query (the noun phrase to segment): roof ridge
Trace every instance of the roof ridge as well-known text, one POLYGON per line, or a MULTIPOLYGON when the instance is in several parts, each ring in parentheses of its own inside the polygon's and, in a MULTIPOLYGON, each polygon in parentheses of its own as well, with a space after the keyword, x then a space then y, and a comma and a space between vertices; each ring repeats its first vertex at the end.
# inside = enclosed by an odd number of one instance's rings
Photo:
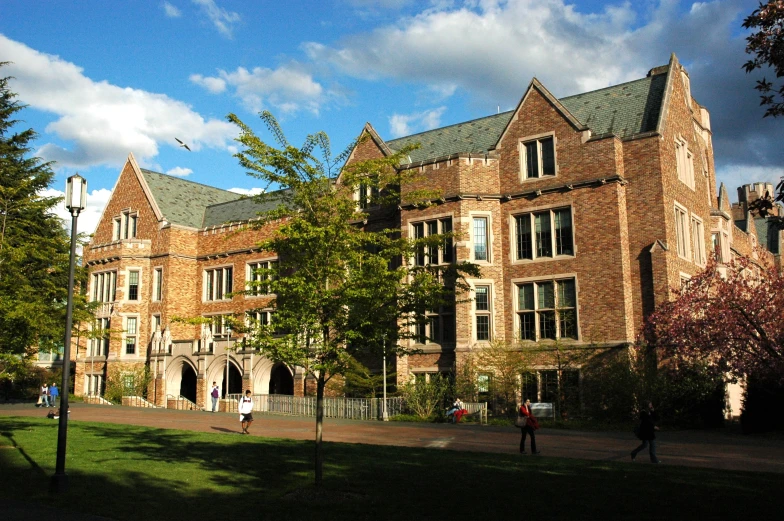
POLYGON ((627 85, 644 81, 649 80, 654 76, 667 73, 663 73, 655 74, 651 76, 647 76, 633 80, 628 81, 614 85, 612 85, 598 89, 593 90, 558 98, 557 99, 562 102, 568 99, 589 94, 597 93, 606 90, 613 89, 627 85))
POLYGON ((241 198, 242 194, 238 194, 234 192, 210 185, 190 180, 184 179, 180 177, 153 171, 148 169, 140 168, 143 173, 149 173, 158 175, 170 178, 179 182, 183 182, 208 188, 236 195, 241 198))
POLYGON ((501 116, 502 115, 514 112, 514 109, 498 113, 493 115, 484 116, 444 126, 404 136, 399 137, 392 140, 386 141, 387 144, 404 139, 433 132, 439 130, 448 129, 448 128, 467 124, 482 120, 501 116))

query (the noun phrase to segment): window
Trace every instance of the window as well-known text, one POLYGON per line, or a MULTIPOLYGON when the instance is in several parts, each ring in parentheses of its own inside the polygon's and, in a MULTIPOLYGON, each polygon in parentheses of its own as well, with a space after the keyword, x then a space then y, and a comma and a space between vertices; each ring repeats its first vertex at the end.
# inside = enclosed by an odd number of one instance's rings
POLYGON ((132 301, 137 301, 139 297, 139 271, 128 271, 128 296, 127 300, 132 301))
POLYGON ((137 229, 138 213, 132 213, 128 210, 122 212, 120 216, 114 218, 113 223, 113 240, 128 239, 137 237, 137 229))
POLYGON ((113 221, 113 229, 112 236, 113 240, 119 240, 121 237, 121 232, 122 226, 120 217, 116 217, 113 221))
POLYGON ((532 340, 566 338, 577 339, 577 323, 575 279, 564 279, 560 280, 526 283, 517 285, 518 298, 517 307, 519 338, 523 340, 532 340))
POLYGON ((360 183, 358 188, 357 197, 358 205, 360 209, 370 208, 377 199, 379 195, 379 190, 377 185, 378 181, 376 180, 360 183))
POLYGON ((691 217, 692 249, 695 263, 701 266, 706 265, 706 258, 704 236, 704 229, 702 220, 697 217, 693 216, 691 217))
POLYGON ((278 261, 265 261, 248 263, 246 278, 251 296, 267 295, 271 293, 270 286, 264 282, 277 279, 276 270, 278 261))
POLYGON ((477 391, 480 393, 489 393, 491 385, 491 374, 481 373, 477 375, 477 391))
POLYGON ((441 345, 454 343, 456 331, 454 306, 444 306, 434 311, 427 311, 421 319, 416 321, 414 328, 414 342, 421 344, 435 343, 441 345))
POLYGON ((675 206, 675 220, 677 253, 681 258, 690 259, 689 242, 689 235, 688 216, 687 212, 683 207, 675 206))
POLYGON ((478 285, 474 287, 475 296, 474 300, 475 318, 475 332, 477 341, 487 341, 491 340, 491 287, 487 285, 478 285))
POLYGON ((515 217, 516 255, 516 260, 542 258, 551 258, 555 255, 574 255, 571 209, 563 208, 519 215, 515 217))
POLYGON ((688 146, 685 140, 678 138, 677 137, 675 146, 676 148, 676 167, 678 179, 688 186, 693 189, 695 188, 693 158, 693 154, 688 148, 688 146))
POLYGON ((116 271, 108 271, 110 272, 94 273, 92 276, 92 301, 105 302, 114 302, 116 297, 116 271))
POLYGON ((153 279, 154 277, 153 285, 154 283, 153 292, 153 301, 158 301, 162 300, 163 276, 163 268, 156 268, 153 273, 153 279))
POLYGON ((151 329, 152 333, 153 333, 161 329, 161 316, 157 314, 151 316, 151 329))
POLYGON ((474 261, 489 261, 489 257, 488 246, 489 242, 488 223, 488 217, 473 217, 473 243, 474 261))
MULTIPOLYGON (((417 266, 424 266, 428 264, 444 264, 453 262, 454 257, 453 252, 453 242, 451 238, 446 238, 438 245, 418 246, 414 254, 413 263, 417 266)), ((411 225, 414 239, 422 239, 426 237, 439 234, 447 234, 452 232, 452 217, 448 217, 427 221, 414 223, 411 225)))
POLYGON ((208 325, 213 337, 217 338, 221 337, 225 337, 229 335, 231 330, 230 323, 231 315, 214 315, 209 317, 210 321, 208 325))
POLYGON ((540 178, 546 176, 554 176, 556 172, 554 136, 545 137, 521 143, 520 149, 521 159, 521 169, 524 179, 540 178))
POLYGON ((94 333, 94 337, 90 339, 89 346, 89 356, 107 356, 109 348, 110 334, 110 318, 97 318, 93 329, 94 333))
POLYGON ((271 324, 272 322, 273 313, 272 310, 253 310, 246 312, 247 320, 248 325, 252 328, 267 326, 271 324))
POLYGON ((134 375, 127 374, 123 376, 123 380, 124 394, 135 394, 135 379, 134 375))
POLYGON ((138 332, 137 327, 137 317, 126 317, 126 322, 125 354, 130 355, 136 354, 137 336, 138 332))
POLYGON ((85 380, 86 394, 89 396, 103 395, 103 380, 102 375, 86 375, 85 380))
POLYGON ((233 284, 233 267, 223 267, 221 268, 210 269, 205 271, 205 291, 204 300, 208 301, 219 300, 226 300, 231 298, 227 295, 232 292, 233 284))

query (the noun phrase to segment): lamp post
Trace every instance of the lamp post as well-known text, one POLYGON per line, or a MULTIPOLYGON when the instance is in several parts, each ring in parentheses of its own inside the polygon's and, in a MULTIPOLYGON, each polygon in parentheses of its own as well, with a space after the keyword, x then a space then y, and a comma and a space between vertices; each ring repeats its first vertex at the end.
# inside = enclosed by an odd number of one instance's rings
POLYGON ((77 174, 68 178, 66 184, 65 205, 72 216, 68 290, 63 359, 63 364, 56 461, 56 469, 52 479, 52 489, 57 492, 65 492, 68 486, 65 468, 68 410, 70 371, 70 351, 73 308, 73 296, 78 215, 85 207, 87 184, 85 179, 77 174))

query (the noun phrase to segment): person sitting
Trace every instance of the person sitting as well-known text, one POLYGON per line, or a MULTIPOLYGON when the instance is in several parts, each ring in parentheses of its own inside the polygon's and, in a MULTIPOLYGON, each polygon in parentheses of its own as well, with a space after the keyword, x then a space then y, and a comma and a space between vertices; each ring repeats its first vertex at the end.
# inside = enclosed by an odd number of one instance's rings
POLYGON ((458 423, 462 417, 468 412, 464 407, 464 403, 457 397, 451 408, 447 412, 447 419, 453 423, 458 423))

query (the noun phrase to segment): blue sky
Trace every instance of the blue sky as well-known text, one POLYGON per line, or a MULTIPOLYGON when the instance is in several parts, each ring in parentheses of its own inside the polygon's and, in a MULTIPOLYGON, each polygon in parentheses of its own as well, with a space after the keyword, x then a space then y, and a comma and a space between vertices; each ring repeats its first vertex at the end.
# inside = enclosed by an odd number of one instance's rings
POLYGON ((232 111, 267 138, 256 113, 264 108, 276 114, 292 143, 300 143, 309 132, 327 131, 337 155, 369 121, 386 140, 511 109, 534 76, 559 98, 643 77, 651 67, 666 64, 673 51, 690 72, 693 96, 711 112, 717 173, 735 199, 735 187, 751 181, 777 181, 784 172, 784 120, 763 119, 754 83, 762 74, 746 75, 741 68, 747 58, 741 21, 758 5, 756 0, 719 0, 693 3, 674 0, 601 1, 527 0, 422 1, 402 0, 241 1, 237 0, 100 1, 0 0, 0 61, 14 62, 0 70, 28 108, 20 114, 24 125, 40 133, 34 145, 37 156, 55 161, 58 177, 54 189, 61 190, 65 177, 77 171, 89 180, 89 209, 80 220, 80 230, 91 232, 128 154, 132 152, 143 167, 245 194, 258 186, 233 159, 235 130, 224 117, 232 111), (175 136, 190 144, 192 153, 178 147, 175 136))

